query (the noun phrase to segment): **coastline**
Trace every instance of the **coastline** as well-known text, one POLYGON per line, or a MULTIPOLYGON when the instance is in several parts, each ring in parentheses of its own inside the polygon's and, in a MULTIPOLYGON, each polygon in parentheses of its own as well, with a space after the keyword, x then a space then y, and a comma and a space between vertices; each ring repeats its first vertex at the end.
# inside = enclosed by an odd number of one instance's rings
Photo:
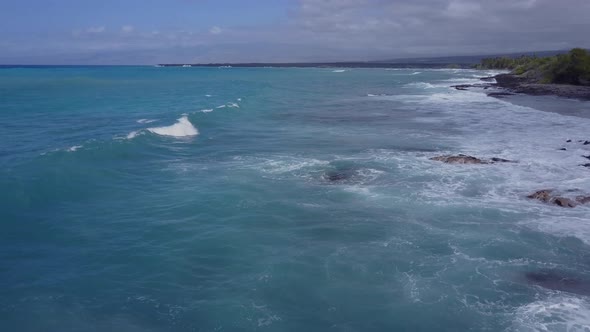
POLYGON ((493 77, 496 81, 496 86, 514 93, 519 93, 538 96, 551 95, 567 98, 571 98, 585 100, 590 100, 590 86, 573 85, 563 84, 544 84, 536 83, 528 79, 518 75, 510 74, 500 74, 493 77))

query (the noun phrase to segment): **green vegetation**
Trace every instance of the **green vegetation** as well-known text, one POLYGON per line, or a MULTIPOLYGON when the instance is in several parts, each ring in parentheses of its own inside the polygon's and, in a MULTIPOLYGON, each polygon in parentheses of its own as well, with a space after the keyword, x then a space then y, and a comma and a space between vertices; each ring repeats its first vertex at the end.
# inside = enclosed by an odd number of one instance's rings
POLYGON ((540 83, 570 84, 577 85, 590 85, 590 54, 586 50, 579 48, 574 48, 569 53, 548 57, 524 56, 513 58, 503 57, 483 59, 481 63, 474 68, 480 69, 511 69, 513 74, 520 75, 540 83))

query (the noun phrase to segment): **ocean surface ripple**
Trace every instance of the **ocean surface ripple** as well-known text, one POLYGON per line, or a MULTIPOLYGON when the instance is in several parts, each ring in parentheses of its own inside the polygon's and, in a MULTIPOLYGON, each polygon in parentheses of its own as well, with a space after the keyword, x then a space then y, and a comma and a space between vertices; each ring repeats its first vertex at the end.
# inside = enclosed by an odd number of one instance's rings
POLYGON ((90 67, 0 68, 0 202, 0 331, 577 331, 590 330, 590 205, 567 209, 525 199, 534 190, 552 188, 590 193, 590 170, 582 166, 590 147, 577 141, 589 140, 590 117, 573 115, 590 111, 589 102, 520 96, 518 103, 486 96, 482 91, 458 91, 448 86, 472 82, 494 73, 469 70, 431 70, 337 69, 90 67), (430 160, 432 156, 461 153, 487 158, 500 157, 518 162, 488 165, 449 165, 430 160), (533 106, 541 100, 546 107, 542 111, 533 106))

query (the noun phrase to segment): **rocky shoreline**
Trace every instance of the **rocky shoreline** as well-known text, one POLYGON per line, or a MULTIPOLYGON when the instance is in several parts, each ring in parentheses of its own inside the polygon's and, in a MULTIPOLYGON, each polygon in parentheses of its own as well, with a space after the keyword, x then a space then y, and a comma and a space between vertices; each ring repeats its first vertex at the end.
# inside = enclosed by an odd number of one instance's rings
MULTIPOLYGON (((533 192, 525 197, 532 200, 537 200, 543 203, 557 206, 565 208, 573 208, 582 205, 590 205, 590 194, 576 189, 570 189, 563 191, 555 189, 543 189, 533 192)), ((509 160, 497 157, 493 157, 487 159, 475 157, 463 154, 459 154, 455 155, 442 155, 429 158, 430 160, 442 162, 448 164, 459 164, 464 165, 468 164, 473 165, 485 165, 503 163, 517 163, 517 161, 509 160)), ((590 141, 584 141, 583 145, 590 145, 590 141)), ((590 155, 587 156, 583 155, 580 157, 590 159, 590 155)), ((590 167, 590 164, 582 164, 583 167, 590 167)), ((572 142, 572 140, 568 140, 568 144, 572 142)))
POLYGON ((480 78, 484 83, 457 85, 451 86, 458 90, 468 90, 473 88, 477 88, 487 90, 491 88, 495 88, 493 92, 489 92, 488 95, 494 97, 502 97, 514 94, 524 94, 538 96, 552 95, 560 97, 584 100, 590 100, 590 86, 584 86, 561 84, 542 84, 532 79, 523 76, 512 74, 500 74, 495 76, 480 78))

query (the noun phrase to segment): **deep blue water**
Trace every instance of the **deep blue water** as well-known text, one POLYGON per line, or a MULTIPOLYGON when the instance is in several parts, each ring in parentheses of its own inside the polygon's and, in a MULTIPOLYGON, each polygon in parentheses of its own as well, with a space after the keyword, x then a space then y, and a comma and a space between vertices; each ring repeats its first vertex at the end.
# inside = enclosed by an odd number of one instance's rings
MULTIPOLYGON (((303 69, 243 68, 64 67, 0 68, 0 331, 552 331, 590 330, 590 206, 564 209, 525 199, 534 190, 549 188, 590 192, 590 170, 579 166, 590 149, 576 141, 589 138, 590 119, 537 110, 488 97, 482 92, 453 90, 449 85, 473 82, 490 73, 467 70, 303 69), (488 165, 446 165, 428 159, 446 153, 465 153, 484 158, 503 157, 519 163, 488 165), (561 276, 573 281, 552 288, 526 279, 527 272, 561 276)), ((551 99, 552 106, 566 105, 572 115, 590 111, 589 103, 551 99)))

